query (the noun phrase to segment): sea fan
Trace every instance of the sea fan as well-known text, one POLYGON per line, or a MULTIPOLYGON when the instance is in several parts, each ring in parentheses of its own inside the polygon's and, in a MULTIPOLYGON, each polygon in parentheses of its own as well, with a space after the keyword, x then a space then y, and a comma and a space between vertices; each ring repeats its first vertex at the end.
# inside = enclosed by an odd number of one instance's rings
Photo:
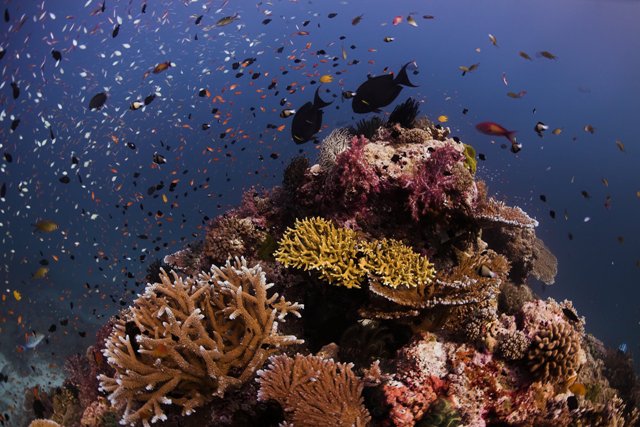
POLYGON ((387 123, 390 126, 394 124, 399 124, 402 128, 410 129, 414 127, 416 119, 419 113, 419 102, 412 98, 408 98, 406 101, 396 106, 389 117, 387 123))
POLYGON ((356 135, 362 135, 366 138, 370 140, 372 139, 379 127, 384 126, 385 123, 383 119, 377 116, 375 116, 369 119, 364 119, 357 122, 355 128, 353 126, 349 129, 351 134, 356 135))

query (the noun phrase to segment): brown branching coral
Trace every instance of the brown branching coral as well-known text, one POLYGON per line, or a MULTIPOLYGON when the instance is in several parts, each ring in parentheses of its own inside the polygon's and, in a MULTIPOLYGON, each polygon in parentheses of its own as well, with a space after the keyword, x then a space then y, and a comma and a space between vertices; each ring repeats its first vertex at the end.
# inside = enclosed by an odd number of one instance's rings
POLYGON ((270 355, 278 351, 278 347, 303 342, 294 336, 285 336, 278 333, 278 323, 289 313, 299 316, 302 305, 288 302, 276 293, 268 297, 267 290, 274 284, 268 284, 260 266, 248 267, 245 260, 236 259, 220 268, 212 266, 210 272, 183 279, 174 272, 170 275, 162 271, 161 282, 149 285, 145 291, 121 317, 108 340, 104 352, 116 372, 113 377, 100 375, 101 389, 108 393, 111 404, 117 408, 125 408, 121 423, 134 424, 140 422, 145 426, 152 422, 167 419, 161 406, 171 404, 182 407, 182 415, 187 415, 215 396, 223 396, 227 388, 245 383, 270 355))
POLYGON ((60 424, 54 421, 45 419, 34 419, 29 425, 29 427, 62 427, 60 424))
POLYGON ((580 338, 571 327, 565 323, 549 324, 549 328, 540 331, 533 337, 533 341, 527 355, 530 372, 535 376, 545 382, 551 382, 558 383, 569 380, 576 375, 580 364, 580 338))
POLYGON ((332 360, 310 355, 306 356, 298 354, 293 358, 283 355, 273 356, 267 369, 258 371, 260 387, 258 398, 263 401, 273 399, 279 402, 284 409, 288 419, 294 426, 307 427, 324 426, 349 427, 365 427, 370 421, 370 415, 363 403, 362 392, 365 384, 353 373, 351 364, 337 363, 332 360))
POLYGON ((213 263, 223 263, 230 257, 244 256, 250 248, 256 247, 259 242, 263 241, 266 236, 265 232, 257 228, 251 218, 240 218, 233 216, 223 216, 216 219, 211 225, 207 231, 203 252, 213 263))

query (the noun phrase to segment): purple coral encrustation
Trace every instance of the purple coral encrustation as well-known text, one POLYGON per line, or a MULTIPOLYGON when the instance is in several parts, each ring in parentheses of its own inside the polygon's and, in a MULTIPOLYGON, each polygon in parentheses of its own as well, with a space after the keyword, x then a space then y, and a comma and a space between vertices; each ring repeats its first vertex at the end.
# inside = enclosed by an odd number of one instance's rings
POLYGON ((363 136, 352 138, 351 145, 349 149, 339 154, 336 158, 336 164, 332 173, 334 179, 331 181, 332 193, 337 194, 342 194, 344 201, 350 205, 354 210, 361 210, 366 208, 368 199, 371 194, 380 192, 381 188, 381 181, 379 176, 365 158, 365 146, 370 142, 363 136))
POLYGON ((418 221, 421 216, 434 211, 438 211, 444 208, 451 207, 454 201, 451 197, 459 188, 459 179, 454 172, 454 165, 462 161, 464 155, 452 145, 445 145, 433 151, 429 157, 418 165, 412 176, 405 178, 404 186, 410 190, 408 202, 413 219, 418 221))

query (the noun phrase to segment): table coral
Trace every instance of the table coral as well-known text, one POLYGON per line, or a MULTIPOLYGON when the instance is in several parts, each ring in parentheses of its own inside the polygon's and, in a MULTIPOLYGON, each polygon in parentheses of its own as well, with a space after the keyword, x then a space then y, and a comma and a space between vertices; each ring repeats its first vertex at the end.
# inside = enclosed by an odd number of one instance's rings
POLYGON ((258 398, 263 401, 273 399, 279 402, 285 410, 287 420, 297 427, 333 426, 338 427, 366 427, 371 419, 368 410, 364 407, 362 395, 364 384, 353 372, 351 364, 337 363, 332 360, 316 356, 298 354, 293 358, 284 355, 272 356, 267 369, 258 372, 260 387, 258 398))
POLYGON ((210 272, 202 273, 197 277, 181 278, 174 272, 170 275, 162 271, 161 282, 149 285, 128 310, 123 312, 107 342, 104 354, 117 373, 112 377, 100 375, 101 389, 106 392, 112 405, 117 408, 124 408, 122 424, 148 423, 166 419, 162 406, 171 404, 181 406, 183 415, 188 415, 215 396, 222 396, 228 387, 237 386, 248 380, 270 355, 278 351, 279 347, 303 342, 294 336, 279 335, 277 325, 289 313, 299 316, 302 305, 288 302, 276 293, 268 297, 267 290, 274 284, 268 284, 260 266, 249 268, 244 259, 236 259, 222 267, 212 266, 210 272))

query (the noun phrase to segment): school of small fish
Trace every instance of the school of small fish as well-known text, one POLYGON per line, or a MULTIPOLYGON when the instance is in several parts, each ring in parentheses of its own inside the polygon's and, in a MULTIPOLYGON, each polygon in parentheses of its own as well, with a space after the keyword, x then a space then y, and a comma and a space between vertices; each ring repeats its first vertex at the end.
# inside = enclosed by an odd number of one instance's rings
MULTIPOLYGON (((18 326, 25 338, 15 345, 21 352, 41 346, 55 335, 56 324, 85 333, 81 311, 88 306, 92 317, 105 318, 132 299, 144 283, 148 264, 200 237, 208 221, 239 201, 241 177, 254 177, 267 188, 278 181, 288 158, 298 150, 313 154, 313 144, 335 126, 335 117, 352 123, 363 113, 389 114, 388 106, 404 93, 417 98, 435 93, 429 79, 420 77, 420 67, 410 52, 394 52, 397 43, 439 21, 432 15, 410 11, 389 12, 382 23, 367 11, 356 15, 300 9, 301 15, 282 15, 277 2, 185 1, 129 1, 86 0, 70 7, 67 15, 58 14, 54 0, 38 0, 20 7, 17 2, 5 2, 0 41, 0 234, 3 289, 0 304, 0 338, 8 323, 18 326), (49 299, 54 315, 44 323, 22 312, 26 303, 40 304, 38 290, 49 299), (369 46, 357 45, 358 36, 367 31, 374 33, 369 46), (381 63, 380 51, 397 58, 394 63, 381 63), (344 33, 333 34, 332 25, 339 22, 344 33), (321 34, 329 39, 320 43, 311 37, 321 34)), ((586 122, 581 129, 571 129, 559 120, 531 118, 531 127, 516 134, 507 116, 486 118, 464 107, 462 114, 473 121, 464 140, 475 140, 479 160, 487 160, 488 137, 500 137, 518 158, 524 158, 536 142, 598 136, 597 128, 586 122)), ((497 29, 475 42, 496 54, 527 66, 552 67, 562 61, 562 52, 508 50, 497 29)), ((483 50, 480 46, 470 55, 452 52, 457 61, 449 73, 466 84, 492 68, 479 63, 483 50)), ((495 75, 504 100, 504 86, 518 82, 506 95, 520 106, 539 94, 523 88, 515 72, 495 75)), ((605 210, 613 209, 615 201, 606 178, 601 178, 605 192, 581 190, 575 194, 588 204, 599 197, 605 210)), ((442 125, 452 122, 453 111, 431 111, 424 109, 442 125)), ((620 138, 608 141, 620 157, 631 151, 620 138)), ((561 211, 569 219, 566 207, 547 208, 552 220, 561 211)), ((552 203, 545 194, 538 195, 542 204, 552 203)))

